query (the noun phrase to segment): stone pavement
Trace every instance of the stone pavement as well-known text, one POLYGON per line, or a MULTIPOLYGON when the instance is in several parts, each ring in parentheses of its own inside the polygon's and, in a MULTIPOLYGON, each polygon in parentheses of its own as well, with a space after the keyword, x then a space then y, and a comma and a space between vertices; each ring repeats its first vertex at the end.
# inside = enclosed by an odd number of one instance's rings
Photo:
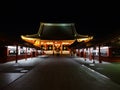
MULTIPOLYGON (((0 64, 0 90, 27 90, 25 89, 32 90, 74 90, 116 90, 120 90, 120 86, 117 84, 113 82, 107 77, 97 72, 90 68, 88 67, 93 67, 100 64, 96 61, 98 60, 94 61, 97 63, 93 64, 92 61, 88 61, 90 60, 83 61, 85 60, 79 57, 59 57, 61 56, 56 57, 52 56, 54 57, 46 58, 37 57, 33 58, 30 58, 26 60, 25 59, 17 61, 19 62, 17 63, 13 62, 3 63, 5 64, 0 64)), ((108 64, 107 62, 103 62, 101 63, 108 64)), ((41 57, 45 57, 47 56, 43 56, 41 57)))
POLYGON ((18 60, 17 64, 16 61, 12 61, 4 63, 0 63, 0 89, 1 90, 1 88, 6 87, 4 86, 8 85, 24 75, 24 74, 28 72, 36 66, 42 59, 43 58, 39 59, 38 57, 48 57, 44 55, 43 55, 41 56, 40 56, 32 58, 18 60))

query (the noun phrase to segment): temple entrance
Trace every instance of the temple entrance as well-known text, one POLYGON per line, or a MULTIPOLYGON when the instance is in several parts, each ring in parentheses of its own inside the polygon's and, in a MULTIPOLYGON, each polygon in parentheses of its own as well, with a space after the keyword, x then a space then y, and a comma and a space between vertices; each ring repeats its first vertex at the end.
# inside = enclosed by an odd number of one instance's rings
POLYGON ((76 41, 79 42, 83 42, 81 41, 87 42, 93 39, 93 37, 91 36, 85 35, 81 35, 77 33, 75 27, 74 23, 40 23, 40 27, 38 31, 38 33, 29 35, 21 35, 21 38, 25 41, 35 46, 40 48, 43 52, 44 50, 44 53, 50 55, 55 54, 59 54, 66 55, 70 54, 70 48, 67 47, 72 44, 76 41))
POLYGON ((59 55, 61 54, 61 48, 62 48, 60 43, 55 43, 54 46, 54 54, 59 55))

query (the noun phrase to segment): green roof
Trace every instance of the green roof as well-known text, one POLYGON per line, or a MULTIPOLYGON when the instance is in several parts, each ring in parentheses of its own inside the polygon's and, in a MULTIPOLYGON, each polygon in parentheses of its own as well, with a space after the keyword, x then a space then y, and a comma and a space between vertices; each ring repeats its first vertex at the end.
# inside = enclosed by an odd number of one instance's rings
POLYGON ((74 23, 40 23, 40 26, 37 34, 27 35, 25 35, 25 37, 30 38, 35 38, 43 40, 73 40, 81 38, 86 38, 90 36, 86 35, 81 35, 77 33, 75 27, 74 23))
POLYGON ((38 33, 41 39, 54 40, 71 40, 75 39, 75 36, 76 32, 75 27, 73 23, 41 23, 40 26, 38 33))

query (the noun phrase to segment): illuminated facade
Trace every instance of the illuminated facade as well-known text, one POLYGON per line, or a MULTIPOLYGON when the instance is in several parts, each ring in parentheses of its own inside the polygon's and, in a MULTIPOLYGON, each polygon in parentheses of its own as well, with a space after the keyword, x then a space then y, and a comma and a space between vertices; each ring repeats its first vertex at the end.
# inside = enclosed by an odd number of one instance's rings
POLYGON ((91 36, 85 35, 81 35, 77 33, 75 27, 74 23, 40 23, 40 26, 37 34, 27 35, 21 35, 21 38, 25 41, 34 45, 35 46, 36 46, 42 49, 47 54, 58 54, 56 53, 63 54, 69 54, 70 52, 70 48, 69 50, 68 46, 75 42, 76 39, 78 42, 83 42, 81 41, 87 42, 93 39, 93 37, 91 36))

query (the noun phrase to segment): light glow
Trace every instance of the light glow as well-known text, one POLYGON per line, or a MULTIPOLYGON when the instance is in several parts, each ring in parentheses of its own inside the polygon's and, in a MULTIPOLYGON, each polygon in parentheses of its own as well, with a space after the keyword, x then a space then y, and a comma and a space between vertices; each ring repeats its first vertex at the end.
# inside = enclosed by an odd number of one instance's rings
POLYGON ((83 42, 81 41, 87 42, 93 39, 93 37, 89 37, 87 38, 80 38, 76 40, 79 42, 83 42))
POLYGON ((69 23, 44 23, 41 25, 53 26, 71 26, 72 24, 73 23, 67 24, 69 23))

